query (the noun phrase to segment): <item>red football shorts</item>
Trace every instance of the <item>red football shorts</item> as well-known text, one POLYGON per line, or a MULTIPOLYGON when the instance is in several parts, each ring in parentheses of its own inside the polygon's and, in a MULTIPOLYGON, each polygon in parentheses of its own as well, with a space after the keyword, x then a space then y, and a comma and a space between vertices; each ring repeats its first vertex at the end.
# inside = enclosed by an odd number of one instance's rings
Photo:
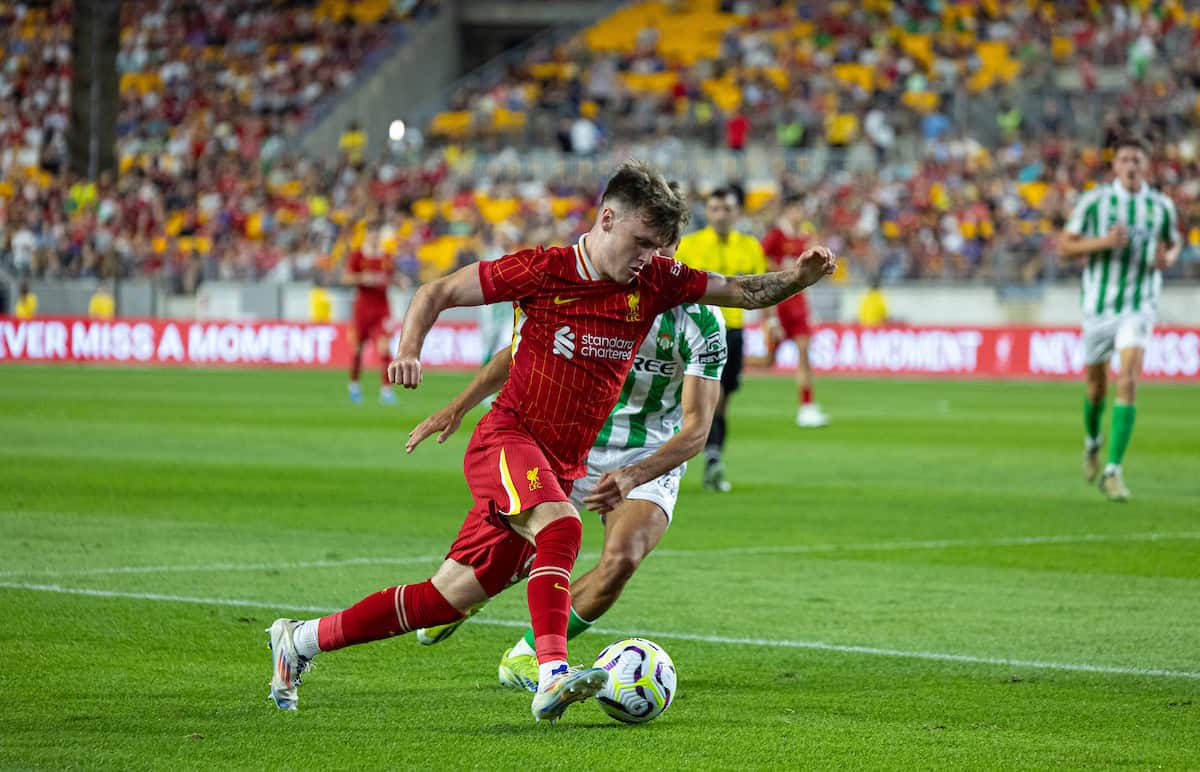
POLYGON ((808 306, 803 291, 781 302, 777 307, 777 313, 786 338, 791 339, 798 337, 811 335, 808 306))
POLYGON ((390 315, 390 310, 387 305, 373 304, 365 304, 356 302, 353 311, 353 328, 357 341, 364 342, 373 340, 385 333, 384 326, 390 315))
POLYGON ((526 572, 534 554, 534 545, 511 529, 505 516, 526 511, 541 503, 568 500, 572 481, 559 479, 551 470, 542 451, 528 434, 516 429, 497 427, 490 411, 479 423, 468 445, 464 459, 464 472, 474 503, 446 557, 472 567, 488 596, 492 597, 520 579, 526 572))

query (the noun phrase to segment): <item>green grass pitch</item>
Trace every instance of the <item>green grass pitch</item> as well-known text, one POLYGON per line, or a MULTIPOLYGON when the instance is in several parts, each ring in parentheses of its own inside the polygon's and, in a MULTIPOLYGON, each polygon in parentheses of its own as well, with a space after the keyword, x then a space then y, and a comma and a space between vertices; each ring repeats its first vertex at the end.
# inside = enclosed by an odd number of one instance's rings
MULTIPOLYGON (((263 630, 276 616, 310 616, 347 605, 382 587, 428 577, 455 534, 469 502, 460 467, 469 426, 441 447, 430 441, 408 457, 402 451, 408 429, 465 384, 466 375, 433 374, 394 408, 347 402, 343 374, 334 372, 159 370, 11 367, 0 369, 0 768, 344 769, 957 768, 1200 768, 1200 393, 1195 386, 1143 386, 1125 477, 1135 496, 1127 505, 1108 504, 1080 475, 1082 385, 822 379, 817 394, 835 422, 824 430, 802 432, 792 425, 794 386, 783 378, 751 378, 732 402, 727 460, 734 491, 722 497, 701 491, 697 464, 685 478, 675 523, 608 616, 572 645, 572 660, 587 661, 616 637, 641 633, 662 643, 678 664, 679 699, 660 720, 638 728, 617 724, 590 703, 572 707, 557 726, 534 725, 527 696, 498 687, 495 664, 523 627, 524 591, 514 587, 443 645, 427 649, 408 636, 323 656, 305 679, 298 713, 277 712, 266 696, 270 662, 263 630)), ((593 565, 602 529, 585 513, 585 542, 577 573, 593 565)))

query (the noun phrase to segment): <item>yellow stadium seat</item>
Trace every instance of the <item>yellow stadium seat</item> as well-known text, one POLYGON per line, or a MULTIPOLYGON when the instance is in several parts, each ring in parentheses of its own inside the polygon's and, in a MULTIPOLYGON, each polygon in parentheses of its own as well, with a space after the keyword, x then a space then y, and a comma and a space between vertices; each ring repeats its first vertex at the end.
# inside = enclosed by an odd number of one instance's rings
POLYGON ((177 236, 180 232, 186 222, 186 217, 184 213, 180 212, 175 212, 169 216, 165 224, 164 229, 165 233, 169 236, 177 236))
POLYGON ((732 112, 740 107, 742 95, 736 82, 728 78, 724 79, 707 79, 701 83, 701 90, 721 111, 732 112))
POLYGON ((916 60, 927 70, 932 68, 933 61, 932 38, 927 34, 911 34, 901 30, 899 40, 903 51, 916 60))
POLYGON ((754 213, 759 211, 776 196, 776 191, 771 188, 752 188, 746 192, 746 208, 748 212, 754 213))
POLYGON ((844 84, 856 86, 870 94, 874 89, 874 74, 871 68, 865 65, 854 63, 835 64, 832 69, 834 77, 844 84))
POLYGON ((469 111, 450 111, 437 114, 431 122, 429 130, 431 134, 439 135, 451 138, 457 138, 466 134, 470 127, 472 117, 469 111))
POLYGON ((261 212, 253 212, 247 219, 245 225, 245 234, 247 238, 254 240, 260 240, 263 236, 263 216, 261 212))
POLYGON ((1051 51, 1053 58, 1057 61, 1061 61, 1066 59, 1073 55, 1075 48, 1074 42, 1070 37, 1056 35, 1052 37, 1051 51))
POLYGON ((1021 68, 1021 64, 1018 60, 1008 59, 998 65, 996 71, 997 78, 1007 83, 1011 84, 1020 72, 1021 68))
POLYGON ((1018 193, 1031 208, 1039 208, 1049 188, 1048 184, 1042 181, 1035 181, 1018 185, 1018 193))
POLYGON ((979 92, 988 89, 994 84, 996 79, 993 71, 986 69, 981 69, 972 76, 967 82, 968 90, 972 92, 979 92))
POLYGON ((455 266, 459 250, 469 241, 468 237, 446 235, 437 238, 419 247, 417 251, 417 256, 421 266, 421 273, 423 280, 427 277, 432 278, 443 275, 455 266))
POLYGON ((527 69, 530 76, 538 80, 559 80, 564 78, 566 73, 566 69, 563 63, 555 62, 547 62, 529 65, 527 69))
POLYGON ((634 92, 663 94, 670 93, 678 79, 676 72, 667 71, 658 73, 622 73, 621 79, 626 88, 634 92))
POLYGON ((790 79, 786 69, 779 67, 763 67, 755 70, 756 74, 764 76, 773 84, 776 89, 782 92, 786 92, 790 87, 790 79))
POLYGON ((485 199, 481 200, 477 198, 476 202, 481 214, 486 221, 492 224, 497 224, 505 221, 517 213, 520 207, 520 202, 516 199, 485 199))
POLYGON ((842 145, 849 144, 857 138, 859 129, 859 120, 856 114, 850 113, 831 113, 826 116, 825 123, 826 138, 830 143, 842 145))
POLYGON ((901 98, 903 104, 917 112, 924 114, 932 112, 939 106, 940 96, 935 92, 914 92, 910 91, 904 93, 901 98))
POLYGON ((512 111, 498 107, 493 113, 492 118, 491 129, 500 132, 516 131, 524 128, 527 121, 527 117, 524 113, 512 111))

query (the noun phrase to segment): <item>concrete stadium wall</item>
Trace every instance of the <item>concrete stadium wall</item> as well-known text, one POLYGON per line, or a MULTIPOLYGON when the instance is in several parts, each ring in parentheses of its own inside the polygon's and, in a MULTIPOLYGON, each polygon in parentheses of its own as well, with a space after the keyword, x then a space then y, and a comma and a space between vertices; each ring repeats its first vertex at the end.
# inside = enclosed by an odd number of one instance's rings
MULTIPOLYGON (((884 288, 891 317, 897 321, 915 324, 1008 325, 1076 325, 1079 321, 1079 288, 1073 283, 1035 289, 1020 295, 1003 295, 990 287, 977 285, 915 284, 884 288)), ((117 284, 117 312, 124 317, 163 317, 246 321, 283 319, 297 321, 308 320, 311 283, 274 284, 230 282, 210 282, 203 285, 195 297, 169 296, 150 280, 129 280, 117 284)), ((40 315, 86 315, 88 302, 98 283, 93 280, 31 282, 31 290, 38 295, 40 315)), ((866 287, 817 286, 808 292, 816 322, 853 322, 866 287)), ((1167 284, 1159 304, 1158 320, 1163 325, 1200 326, 1200 284, 1167 284)), ((335 320, 350 318, 354 290, 344 287, 329 287, 335 320)), ((411 299, 412 291, 393 288, 389 293, 393 310, 400 317, 411 299)), ((476 309, 451 309, 442 317, 447 320, 469 320, 477 318, 476 309)))
MULTIPOLYGON (((1061 284, 1034 291, 1025 296, 1004 298, 991 287, 972 285, 915 285, 883 288, 890 314, 895 320, 916 324, 1015 325, 1076 325, 1080 322, 1079 287, 1074 284, 1061 284)), ((1158 306, 1158 319, 1163 325, 1200 325, 1200 284, 1166 285, 1158 306)), ((825 310, 814 302, 814 310, 826 321, 853 322, 857 317, 857 310, 866 287, 840 289, 840 302, 834 314, 821 313, 825 310)))

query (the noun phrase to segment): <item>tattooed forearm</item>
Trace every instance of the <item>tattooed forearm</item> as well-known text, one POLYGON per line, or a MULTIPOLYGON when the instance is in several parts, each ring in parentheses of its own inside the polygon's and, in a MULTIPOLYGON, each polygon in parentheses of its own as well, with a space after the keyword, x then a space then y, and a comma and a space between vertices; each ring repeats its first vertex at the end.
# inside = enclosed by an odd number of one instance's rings
POLYGON ((735 286, 740 290, 745 303, 739 303, 743 308, 752 309, 762 308, 776 304, 800 291, 804 285, 800 282, 797 273, 789 271, 783 271, 756 275, 738 277, 734 279, 735 286))

